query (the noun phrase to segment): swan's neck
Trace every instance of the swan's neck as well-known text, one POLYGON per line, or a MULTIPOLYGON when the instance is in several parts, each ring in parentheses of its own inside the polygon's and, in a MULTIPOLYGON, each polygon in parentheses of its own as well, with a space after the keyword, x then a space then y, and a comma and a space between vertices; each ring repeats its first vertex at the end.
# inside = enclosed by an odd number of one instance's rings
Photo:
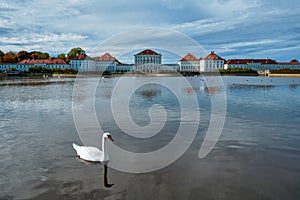
POLYGON ((107 152, 106 145, 107 147, 106 143, 106 139, 104 138, 102 138, 102 150, 105 156, 106 154, 107 156, 107 152))
POLYGON ((103 137, 102 140, 102 153, 101 157, 102 161, 108 161, 109 159, 109 157, 107 151, 107 139, 103 137))

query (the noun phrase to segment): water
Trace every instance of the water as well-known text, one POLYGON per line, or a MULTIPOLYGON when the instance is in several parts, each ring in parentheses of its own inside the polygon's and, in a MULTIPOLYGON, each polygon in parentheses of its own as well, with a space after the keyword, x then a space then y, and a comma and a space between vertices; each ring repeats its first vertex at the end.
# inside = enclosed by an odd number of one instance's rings
MULTIPOLYGON (((81 143, 74 122, 72 111, 72 103, 73 79, 48 79, 52 83, 40 84, 19 84, 30 80, 1 80, 0 92, 0 199, 231 199, 300 199, 300 189, 300 79, 259 77, 223 77, 226 87, 227 108, 225 124, 220 139, 210 154, 203 159, 198 159, 198 153, 209 125, 211 106, 211 95, 218 95, 218 88, 205 88, 200 77, 189 77, 188 79, 192 84, 192 88, 178 88, 185 100, 193 93, 197 95, 201 117, 198 133, 191 146, 183 156, 167 167, 157 171, 141 174, 124 173, 113 169, 108 169, 108 182, 115 184, 110 188, 104 188, 103 183, 102 165, 80 161, 72 148, 72 142, 81 143), (7 82, 16 84, 4 86, 7 82)), ((163 147, 173 138, 179 126, 180 118, 180 111, 178 99, 170 90, 155 84, 150 84, 138 89, 129 101, 131 117, 139 126, 146 126, 150 120, 148 110, 154 104, 163 105, 167 111, 167 121, 161 132, 149 139, 138 139, 124 134, 113 119, 109 106, 114 86, 120 78, 104 79, 97 89, 95 110, 102 128, 111 132, 118 146, 132 152, 149 152, 163 147)), ((154 79, 167 82, 178 81, 179 77, 162 78, 150 77, 143 79, 154 79)), ((86 101, 83 96, 82 102, 86 101)))

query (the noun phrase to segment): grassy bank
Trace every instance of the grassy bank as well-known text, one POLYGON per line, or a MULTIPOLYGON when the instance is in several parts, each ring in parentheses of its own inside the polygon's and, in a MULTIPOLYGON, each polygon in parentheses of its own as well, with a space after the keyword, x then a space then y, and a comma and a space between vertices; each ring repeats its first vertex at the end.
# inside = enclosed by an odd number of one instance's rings
POLYGON ((258 76, 258 75, 257 71, 249 69, 235 68, 231 68, 227 69, 219 70, 219 73, 224 76, 224 75, 227 76, 258 76))
POLYGON ((281 69, 279 70, 270 70, 270 74, 300 74, 300 69, 281 69))
POLYGON ((4 76, 5 78, 5 74, 1 73, 0 74, 0 78, 1 80, 4 76))

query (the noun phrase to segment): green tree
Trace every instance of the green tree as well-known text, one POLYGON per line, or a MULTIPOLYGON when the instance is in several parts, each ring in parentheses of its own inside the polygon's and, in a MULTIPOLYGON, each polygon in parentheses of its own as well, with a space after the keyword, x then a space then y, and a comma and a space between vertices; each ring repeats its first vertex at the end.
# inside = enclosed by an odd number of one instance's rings
POLYGON ((62 60, 66 61, 66 55, 63 53, 59 54, 57 57, 58 59, 62 59, 62 60))
POLYGON ((38 59, 49 59, 50 56, 49 53, 41 52, 37 52, 38 54, 38 59))
POLYGON ((52 69, 47 68, 39 66, 34 66, 36 67, 29 67, 28 71, 31 73, 51 73, 52 71, 52 69))
POLYGON ((52 69, 52 72, 55 74, 62 74, 63 72, 63 70, 59 68, 56 68, 52 69))
POLYGON ((19 51, 16 55, 16 61, 19 62, 26 59, 30 59, 30 53, 27 52, 27 51, 21 50, 23 51, 19 51))
POLYGON ((61 71, 65 74, 75 74, 78 72, 76 70, 69 68, 65 68, 61 71))
POLYGON ((30 52, 31 58, 34 59, 49 59, 49 57, 50 57, 48 53, 46 53, 38 51, 32 51, 34 52, 30 52))
POLYGON ((300 62, 296 59, 293 59, 289 62, 300 62))
POLYGON ((3 57, 2 55, 2 62, 7 63, 16 63, 16 57, 14 52, 10 52, 6 53, 3 57))
POLYGON ((85 54, 85 52, 82 48, 78 47, 76 48, 72 48, 68 54, 67 53, 68 59, 70 59, 76 57, 76 55, 83 54, 85 54))
POLYGON ((2 57, 6 54, 4 52, 0 50, 0 62, 2 61, 2 57))

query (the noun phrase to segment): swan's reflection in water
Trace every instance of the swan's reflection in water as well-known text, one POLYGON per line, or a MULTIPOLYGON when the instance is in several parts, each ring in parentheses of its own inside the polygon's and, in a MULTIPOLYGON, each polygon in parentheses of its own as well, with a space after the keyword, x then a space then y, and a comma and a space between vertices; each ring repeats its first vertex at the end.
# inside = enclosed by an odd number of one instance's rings
POLYGON ((107 166, 108 162, 104 162, 106 163, 103 163, 103 183, 104 187, 109 188, 113 186, 115 184, 112 184, 108 183, 108 167, 107 166))

